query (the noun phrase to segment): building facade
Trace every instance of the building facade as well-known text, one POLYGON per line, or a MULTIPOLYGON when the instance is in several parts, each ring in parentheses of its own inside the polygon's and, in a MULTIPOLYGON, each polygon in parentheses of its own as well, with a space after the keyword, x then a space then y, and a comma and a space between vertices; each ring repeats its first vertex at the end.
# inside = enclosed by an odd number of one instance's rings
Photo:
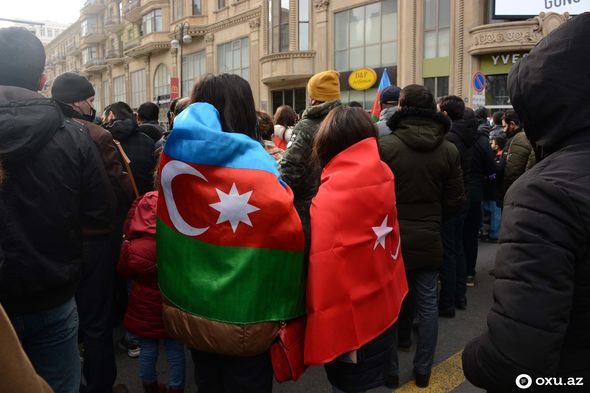
POLYGON ((511 66, 523 56, 542 38, 570 17, 553 13, 507 21, 492 18, 492 0, 159 0, 87 0, 77 21, 47 46, 47 70, 50 81, 65 71, 77 71, 87 76, 96 89, 96 105, 99 110, 109 103, 122 100, 136 108, 145 101, 157 102, 165 112, 171 98, 190 95, 194 83, 202 74, 227 72, 239 74, 250 82, 259 109, 272 113, 281 104, 289 104, 299 111, 305 108, 307 100, 305 86, 310 76, 322 70, 335 69, 341 72, 342 101, 359 101, 367 108, 371 107, 381 75, 386 71, 392 83, 402 86, 412 83, 425 84, 438 96, 453 94, 463 97, 469 107, 483 105, 499 108, 510 107, 506 84, 507 74, 511 66), (365 90, 355 90, 349 86, 348 78, 353 70, 368 66, 376 71, 378 78, 374 85, 365 90), (479 71, 485 75, 487 84, 484 91, 478 93, 473 86, 473 75, 479 71))

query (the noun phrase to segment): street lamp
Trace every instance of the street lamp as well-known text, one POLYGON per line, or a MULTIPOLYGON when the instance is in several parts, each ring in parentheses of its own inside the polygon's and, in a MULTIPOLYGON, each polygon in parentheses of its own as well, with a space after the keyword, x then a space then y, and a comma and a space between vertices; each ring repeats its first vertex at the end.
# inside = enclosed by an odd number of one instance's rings
POLYGON ((174 29, 173 34, 174 38, 170 42, 172 48, 176 49, 181 48, 181 39, 183 44, 188 44, 192 43, 192 36, 188 32, 189 28, 189 24, 185 22, 176 25, 174 29))

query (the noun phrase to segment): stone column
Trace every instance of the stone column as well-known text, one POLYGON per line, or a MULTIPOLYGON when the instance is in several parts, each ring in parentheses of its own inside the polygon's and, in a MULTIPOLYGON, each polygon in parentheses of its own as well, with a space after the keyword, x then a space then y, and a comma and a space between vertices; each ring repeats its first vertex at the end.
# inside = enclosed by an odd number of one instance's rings
POLYGON ((206 68, 208 73, 216 73, 215 67, 214 50, 214 33, 207 33, 204 38, 204 41, 206 45, 206 68))
POLYGON ((398 74, 398 86, 403 86, 415 83, 421 83, 421 74, 418 73, 418 60, 420 44, 419 39, 420 34, 418 34, 420 25, 418 21, 418 6, 416 1, 398 1, 398 56, 397 60, 398 74))
POLYGON ((314 23, 316 29, 309 29, 314 31, 314 36, 311 41, 314 45, 312 49, 316 51, 315 62, 315 69, 312 73, 331 68, 333 68, 333 42, 329 42, 328 22, 330 0, 314 0, 313 4, 315 9, 315 11, 311 19, 310 23, 314 23))
POLYGON ((249 55, 250 63, 250 75, 249 80, 255 103, 257 103, 257 107, 260 108, 260 92, 262 88, 260 59, 261 55, 260 44, 260 30, 261 20, 260 22, 261 15, 256 15, 258 16, 254 19, 249 20, 250 36, 249 35, 250 47, 250 57, 249 55))
POLYGON ((151 61, 151 54, 149 54, 144 58, 145 74, 146 92, 147 98, 146 96, 146 101, 152 101, 153 95, 153 85, 151 75, 150 65, 151 61))
POLYGON ((465 45, 465 0, 455 0, 451 2, 451 29, 450 34, 451 38, 450 47, 450 57, 452 66, 449 78, 449 93, 464 98, 464 91, 462 82, 462 78, 464 73, 465 45))
POLYGON ((130 58, 125 62, 124 69, 125 73, 124 77, 125 83, 125 102, 129 104, 131 104, 131 82, 129 69, 129 65, 128 61, 129 61, 133 60, 130 58))
POLYGON ((298 28, 297 30, 298 15, 297 0, 289 0, 289 51, 298 51, 298 28))

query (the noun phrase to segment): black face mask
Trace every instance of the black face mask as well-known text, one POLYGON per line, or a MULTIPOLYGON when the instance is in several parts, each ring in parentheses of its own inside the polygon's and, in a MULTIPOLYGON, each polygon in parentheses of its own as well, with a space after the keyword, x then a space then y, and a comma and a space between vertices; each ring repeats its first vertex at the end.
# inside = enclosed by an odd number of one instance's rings
POLYGON ((85 120, 90 122, 94 122, 95 120, 96 115, 96 111, 95 109, 91 107, 91 113, 89 114, 83 114, 82 117, 85 120))

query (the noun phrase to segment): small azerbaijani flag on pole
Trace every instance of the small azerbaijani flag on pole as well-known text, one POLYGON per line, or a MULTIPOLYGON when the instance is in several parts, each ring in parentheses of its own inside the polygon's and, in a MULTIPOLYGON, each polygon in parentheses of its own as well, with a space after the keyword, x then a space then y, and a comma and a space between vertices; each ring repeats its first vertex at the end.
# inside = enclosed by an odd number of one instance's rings
POLYGON ((377 92, 372 109, 371 116, 372 120, 376 122, 379 120, 381 110, 380 99, 381 93, 383 90, 391 85, 390 81, 388 76, 387 69, 384 69, 377 92))

